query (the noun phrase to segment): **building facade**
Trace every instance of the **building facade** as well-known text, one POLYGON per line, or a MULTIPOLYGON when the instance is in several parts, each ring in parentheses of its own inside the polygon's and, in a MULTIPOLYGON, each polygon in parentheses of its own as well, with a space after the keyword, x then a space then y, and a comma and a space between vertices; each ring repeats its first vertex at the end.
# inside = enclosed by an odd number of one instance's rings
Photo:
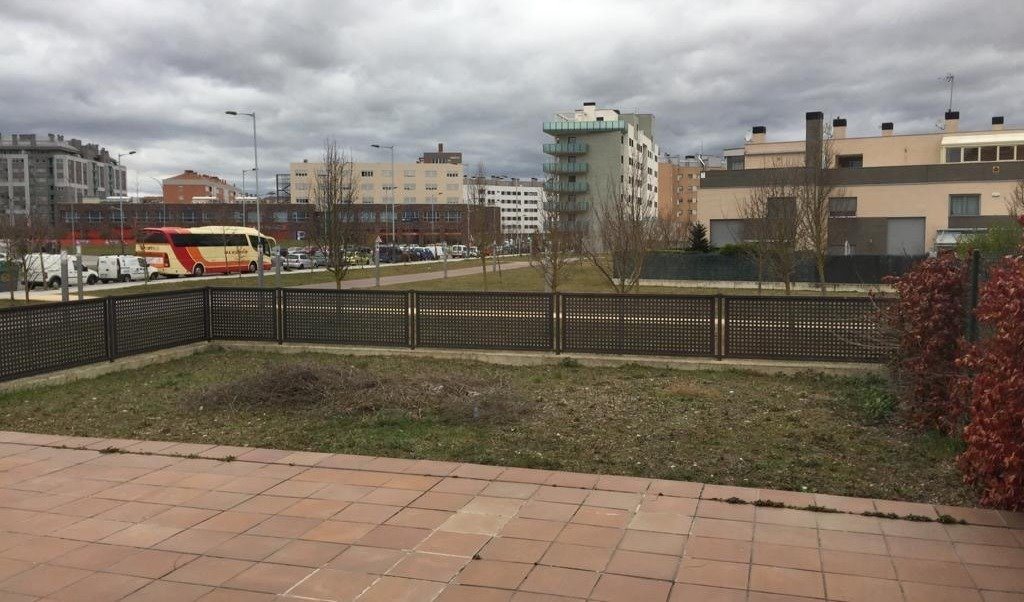
POLYGON ((52 224, 57 222, 56 206, 61 203, 78 203, 87 198, 105 198, 109 196, 123 196, 126 192, 126 168, 115 161, 106 149, 74 139, 66 140, 63 135, 48 134, 45 140, 33 134, 16 134, 9 137, 0 136, 0 213, 23 215, 44 215, 52 224))
POLYGON ((993 117, 990 131, 959 132, 959 111, 947 112, 942 131, 919 134, 896 135, 893 123, 883 123, 877 136, 847 137, 847 120, 834 118, 829 136, 821 112, 807 113, 805 140, 769 141, 765 126, 755 126, 744 147, 725 151, 727 170, 707 173, 699 190, 697 219, 709 224, 712 243, 718 246, 750 240, 748 220, 744 219, 744 202, 776 170, 800 170, 818 157, 829 157, 828 174, 837 194, 829 200, 828 245, 833 254, 920 255, 936 249, 962 233, 986 228, 1008 219, 1007 203, 1019 181, 1024 181, 1024 129, 1004 129, 1004 117, 993 117))
POLYGON ((554 137, 554 141, 543 144, 543 152, 552 158, 542 166, 548 176, 543 186, 550 203, 558 203, 553 208, 565 214, 575 214, 570 220, 581 221, 579 227, 586 228, 587 215, 602 203, 610 202, 624 194, 640 195, 652 218, 658 216, 658 147, 654 139, 654 116, 650 114, 625 114, 615 109, 601 109, 593 102, 584 102, 582 108, 555 115, 555 120, 543 123, 543 132, 554 137))
POLYGON ((455 165, 462 164, 462 152, 445 151, 442 143, 438 143, 437 152, 424 152, 418 160, 417 163, 440 164, 451 164, 455 165))
POLYGON ((464 181, 464 203, 469 204, 482 204, 488 207, 497 207, 500 213, 501 230, 507 241, 519 240, 544 230, 544 209, 546 197, 542 182, 536 179, 524 180, 513 178, 488 178, 466 177, 464 181))
POLYGON ((234 185, 218 177, 186 169, 184 172, 162 180, 163 196, 166 203, 175 204, 186 204, 193 203, 197 198, 204 202, 233 202, 238 192, 234 185))
MULTIPOLYGON (((424 244, 446 241, 451 244, 467 244, 470 218, 468 208, 462 204, 441 206, 428 204, 398 205, 394 214, 396 221, 392 229, 392 205, 378 203, 358 205, 354 216, 365 235, 364 245, 371 246, 377 238, 384 242, 390 242, 393 229, 401 244, 424 244)), ((127 241, 134 241, 136 232, 146 227, 190 227, 224 225, 256 227, 257 211, 254 202, 207 203, 193 204, 152 202, 124 204, 124 236, 127 241)), ((57 205, 59 237, 66 242, 81 240, 98 242, 119 240, 121 232, 120 204, 111 202, 94 202, 85 204, 62 203, 57 205)), ((308 239, 312 221, 317 214, 312 204, 285 203, 262 203, 260 207, 261 231, 281 241, 308 239)), ((490 219, 496 219, 499 209, 487 206, 484 210, 490 219)))
POLYGON ((721 169, 720 158, 688 156, 681 159, 670 159, 659 164, 658 173, 658 218, 671 225, 673 234, 680 240, 686 240, 687 231, 691 224, 698 221, 698 200, 700 187, 706 171, 721 169))
MULTIPOLYGON (((380 203, 401 205, 424 204, 463 204, 463 166, 459 164, 409 163, 395 163, 392 171, 392 163, 361 163, 353 163, 352 175, 356 189, 356 202, 364 204, 380 203)), ((323 173, 323 164, 305 161, 290 164, 290 199, 295 204, 315 204, 315 182, 318 173, 323 173)))

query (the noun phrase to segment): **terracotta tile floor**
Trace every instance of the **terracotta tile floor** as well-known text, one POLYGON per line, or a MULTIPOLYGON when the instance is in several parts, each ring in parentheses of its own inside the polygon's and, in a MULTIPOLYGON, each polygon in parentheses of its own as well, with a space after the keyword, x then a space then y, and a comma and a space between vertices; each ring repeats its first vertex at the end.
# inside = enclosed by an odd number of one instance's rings
POLYGON ((468 601, 589 600, 634 602, 834 600, 855 601, 1024 601, 1024 515, 998 511, 618 477, 437 462, 161 442, 92 439, 0 432, 0 600, 259 601, 468 601), (727 504, 709 498, 732 498, 812 503, 856 513, 871 510, 964 518, 966 526, 727 504), (113 446, 129 453, 100 453, 113 446))

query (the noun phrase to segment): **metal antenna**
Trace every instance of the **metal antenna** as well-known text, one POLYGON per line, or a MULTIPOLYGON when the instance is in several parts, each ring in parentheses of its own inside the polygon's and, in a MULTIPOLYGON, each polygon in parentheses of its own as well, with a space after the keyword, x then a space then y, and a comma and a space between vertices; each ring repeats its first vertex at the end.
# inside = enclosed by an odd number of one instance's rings
POLYGON ((947 111, 953 111, 953 99, 955 80, 955 75, 952 73, 948 73, 942 80, 949 84, 949 102, 948 106, 947 111))

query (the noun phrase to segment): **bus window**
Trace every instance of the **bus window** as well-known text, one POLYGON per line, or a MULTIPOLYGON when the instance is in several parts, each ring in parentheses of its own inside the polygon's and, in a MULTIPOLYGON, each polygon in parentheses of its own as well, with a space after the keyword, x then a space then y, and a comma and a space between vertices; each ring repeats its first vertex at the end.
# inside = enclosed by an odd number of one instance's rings
POLYGON ((150 231, 146 232, 141 242, 145 244, 166 244, 168 241, 167 236, 164 232, 160 231, 150 231))

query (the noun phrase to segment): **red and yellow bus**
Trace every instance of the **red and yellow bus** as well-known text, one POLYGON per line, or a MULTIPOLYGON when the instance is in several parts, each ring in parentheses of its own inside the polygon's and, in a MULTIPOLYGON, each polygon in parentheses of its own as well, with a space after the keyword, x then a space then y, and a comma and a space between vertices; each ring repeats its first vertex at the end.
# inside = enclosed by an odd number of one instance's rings
POLYGON ((264 270, 269 270, 276 242, 273 238, 263 235, 257 229, 233 226, 206 226, 193 228, 162 227, 156 228, 145 228, 136 246, 137 254, 146 258, 150 266, 163 276, 174 277, 186 275, 201 276, 208 273, 224 274, 234 272, 257 272, 259 257, 259 250, 262 245, 264 270))

